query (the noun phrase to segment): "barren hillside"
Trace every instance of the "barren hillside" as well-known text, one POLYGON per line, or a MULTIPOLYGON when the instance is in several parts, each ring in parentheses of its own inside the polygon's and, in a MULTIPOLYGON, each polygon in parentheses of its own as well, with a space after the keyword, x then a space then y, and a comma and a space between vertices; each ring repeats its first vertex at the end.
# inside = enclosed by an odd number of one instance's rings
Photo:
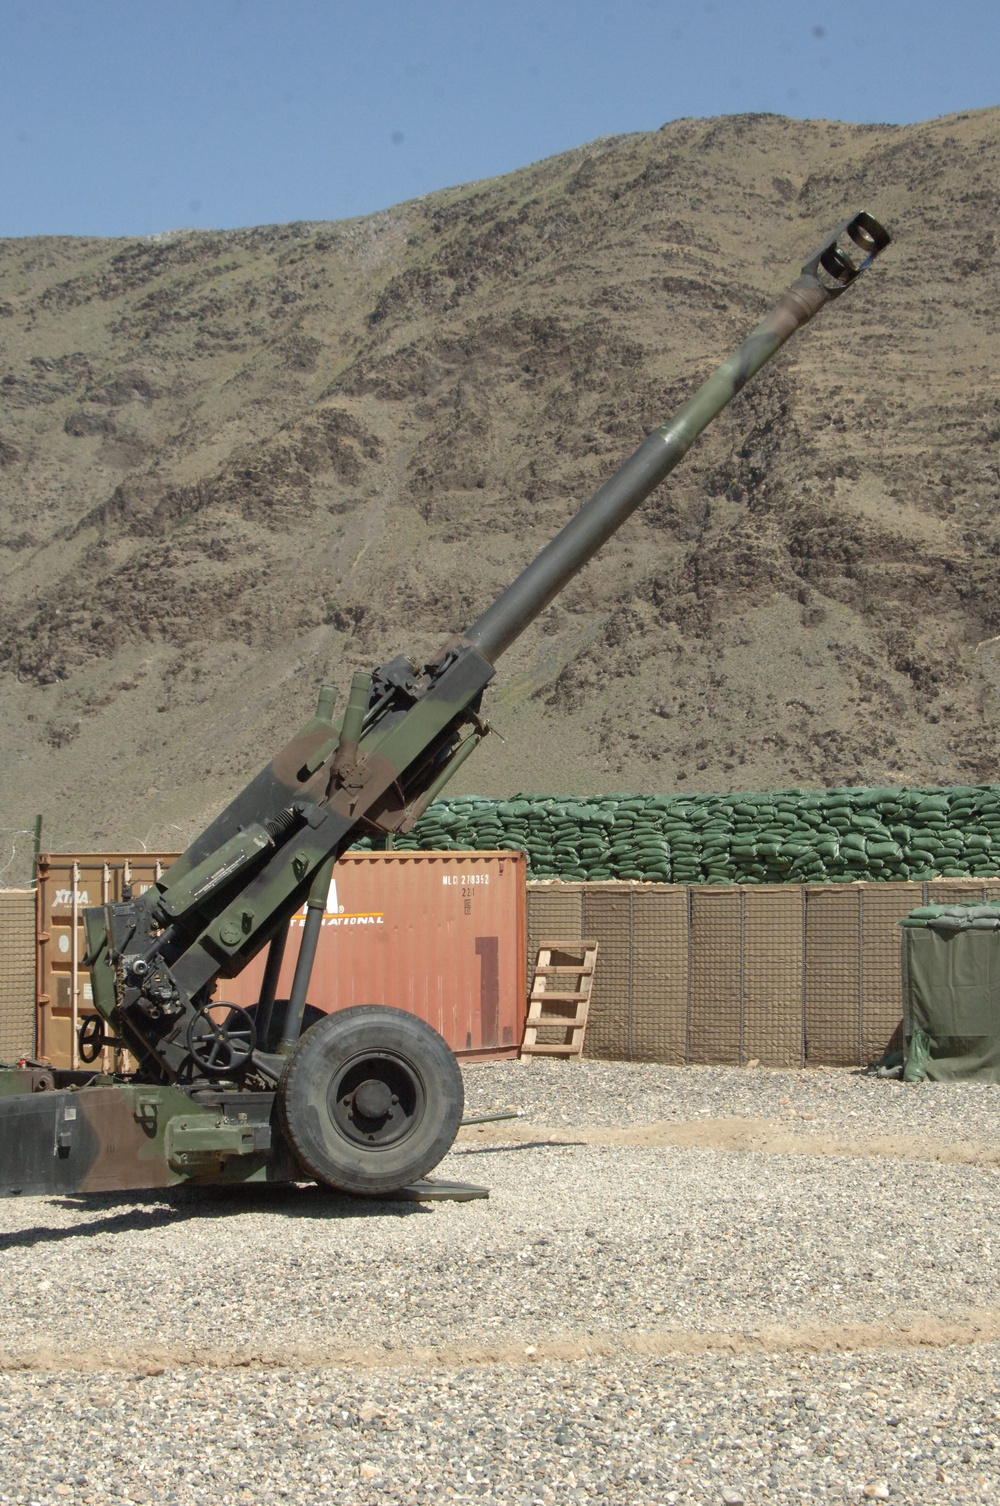
POLYGON ((997 705, 978 643, 1000 632, 1000 395, 998 369, 1000 109, 900 128, 752 117, 676 121, 657 132, 604 140, 496 180, 444 191, 363 220, 113 241, 47 238, 0 242, 0 827, 25 826, 41 810, 47 846, 181 846, 313 708, 316 687, 403 650, 421 653, 468 624, 613 468, 740 340, 834 224, 864 206, 888 223, 897 240, 867 277, 793 342, 717 422, 676 473, 504 660, 489 712, 500 733, 462 771, 455 789, 643 792, 997 779, 997 705))

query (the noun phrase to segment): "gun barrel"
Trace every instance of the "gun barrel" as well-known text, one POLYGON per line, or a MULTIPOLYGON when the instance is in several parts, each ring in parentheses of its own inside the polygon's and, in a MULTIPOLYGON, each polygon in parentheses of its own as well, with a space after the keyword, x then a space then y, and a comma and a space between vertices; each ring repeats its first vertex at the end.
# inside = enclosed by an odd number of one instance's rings
POLYGON ((700 433, 798 328, 807 323, 824 305, 844 291, 891 240, 889 233, 870 215, 862 211, 839 227, 805 264, 801 273, 762 322, 670 419, 654 431, 462 636, 492 663, 517 638, 677 464, 700 433))

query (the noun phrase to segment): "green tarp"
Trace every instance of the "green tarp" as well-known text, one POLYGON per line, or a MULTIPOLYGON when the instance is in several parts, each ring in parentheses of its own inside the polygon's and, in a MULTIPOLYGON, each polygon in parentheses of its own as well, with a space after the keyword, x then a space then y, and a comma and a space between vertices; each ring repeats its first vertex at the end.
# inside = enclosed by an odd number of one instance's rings
POLYGON ((973 1078, 1000 1083, 1000 907, 982 904, 925 906, 911 912, 903 922, 904 1081, 927 1080, 939 1082, 973 1078))

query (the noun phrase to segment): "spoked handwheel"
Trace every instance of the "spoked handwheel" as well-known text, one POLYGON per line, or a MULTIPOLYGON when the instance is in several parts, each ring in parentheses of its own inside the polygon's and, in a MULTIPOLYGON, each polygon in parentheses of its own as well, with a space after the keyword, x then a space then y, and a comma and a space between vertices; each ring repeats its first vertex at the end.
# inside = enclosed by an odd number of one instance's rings
POLYGON ((200 1069, 212 1076, 228 1076, 247 1064, 256 1046, 256 1033, 253 1020, 247 1010, 235 1005, 222 1002, 205 1005, 194 1017, 189 1025, 187 1044, 191 1058, 200 1069))
POLYGON ((288 1060, 278 1091, 279 1115, 289 1143, 304 1170, 318 1182, 348 1192, 371 1195, 391 1192, 425 1176, 448 1153, 462 1118, 464 1095, 460 1069, 445 1041, 430 1025, 403 1010, 366 1004, 329 1015, 303 1034, 288 1060))
POLYGON ((85 1017, 79 1027, 77 1037, 79 1058, 84 1064, 89 1065, 96 1061, 106 1045, 118 1045, 117 1040, 107 1035, 105 1029, 105 1020, 98 1014, 92 1014, 85 1017))

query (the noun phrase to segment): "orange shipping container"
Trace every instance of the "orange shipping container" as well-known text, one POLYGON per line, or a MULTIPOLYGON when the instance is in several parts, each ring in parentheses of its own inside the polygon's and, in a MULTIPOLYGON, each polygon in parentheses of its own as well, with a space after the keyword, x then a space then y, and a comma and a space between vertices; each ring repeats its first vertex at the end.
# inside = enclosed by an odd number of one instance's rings
MULTIPOLYGON (((418 1015, 437 1029, 459 1057, 516 1056, 521 1041, 526 1003, 526 857, 521 852, 407 852, 379 853, 349 852, 335 866, 309 991, 309 1002, 326 1012, 365 1003, 391 1004, 418 1015)), ((250 1007, 259 996, 264 964, 263 953, 235 979, 220 981, 219 994, 228 1001, 250 1007)), ((289 996, 304 916, 304 910, 294 918, 278 987, 279 998, 289 996)))
POLYGON ((131 883, 135 894, 143 893, 175 859, 177 853, 148 853, 138 854, 85 852, 39 855, 37 867, 36 960, 36 1056, 60 1068, 76 1067, 73 1026, 94 1010, 89 973, 83 963, 86 947, 83 923, 84 908, 121 899, 123 883, 131 883))
MULTIPOLYGON (((327 1012, 357 1003, 388 1003, 417 1014, 437 1028, 457 1054, 467 1059, 518 1054, 526 1007, 526 860, 523 852, 348 852, 335 867, 309 991, 309 1002, 327 1012)), ((39 859, 37 1000, 37 1054, 57 1067, 73 1066, 73 1023, 93 1011, 89 975, 84 965, 83 907, 119 898, 124 880, 140 893, 170 865, 176 854, 46 854, 39 859)), ((229 1002, 251 1007, 259 996, 266 951, 236 978, 219 982, 218 994, 229 1002)), ((305 911, 294 917, 278 989, 279 998, 289 995, 305 911)))

